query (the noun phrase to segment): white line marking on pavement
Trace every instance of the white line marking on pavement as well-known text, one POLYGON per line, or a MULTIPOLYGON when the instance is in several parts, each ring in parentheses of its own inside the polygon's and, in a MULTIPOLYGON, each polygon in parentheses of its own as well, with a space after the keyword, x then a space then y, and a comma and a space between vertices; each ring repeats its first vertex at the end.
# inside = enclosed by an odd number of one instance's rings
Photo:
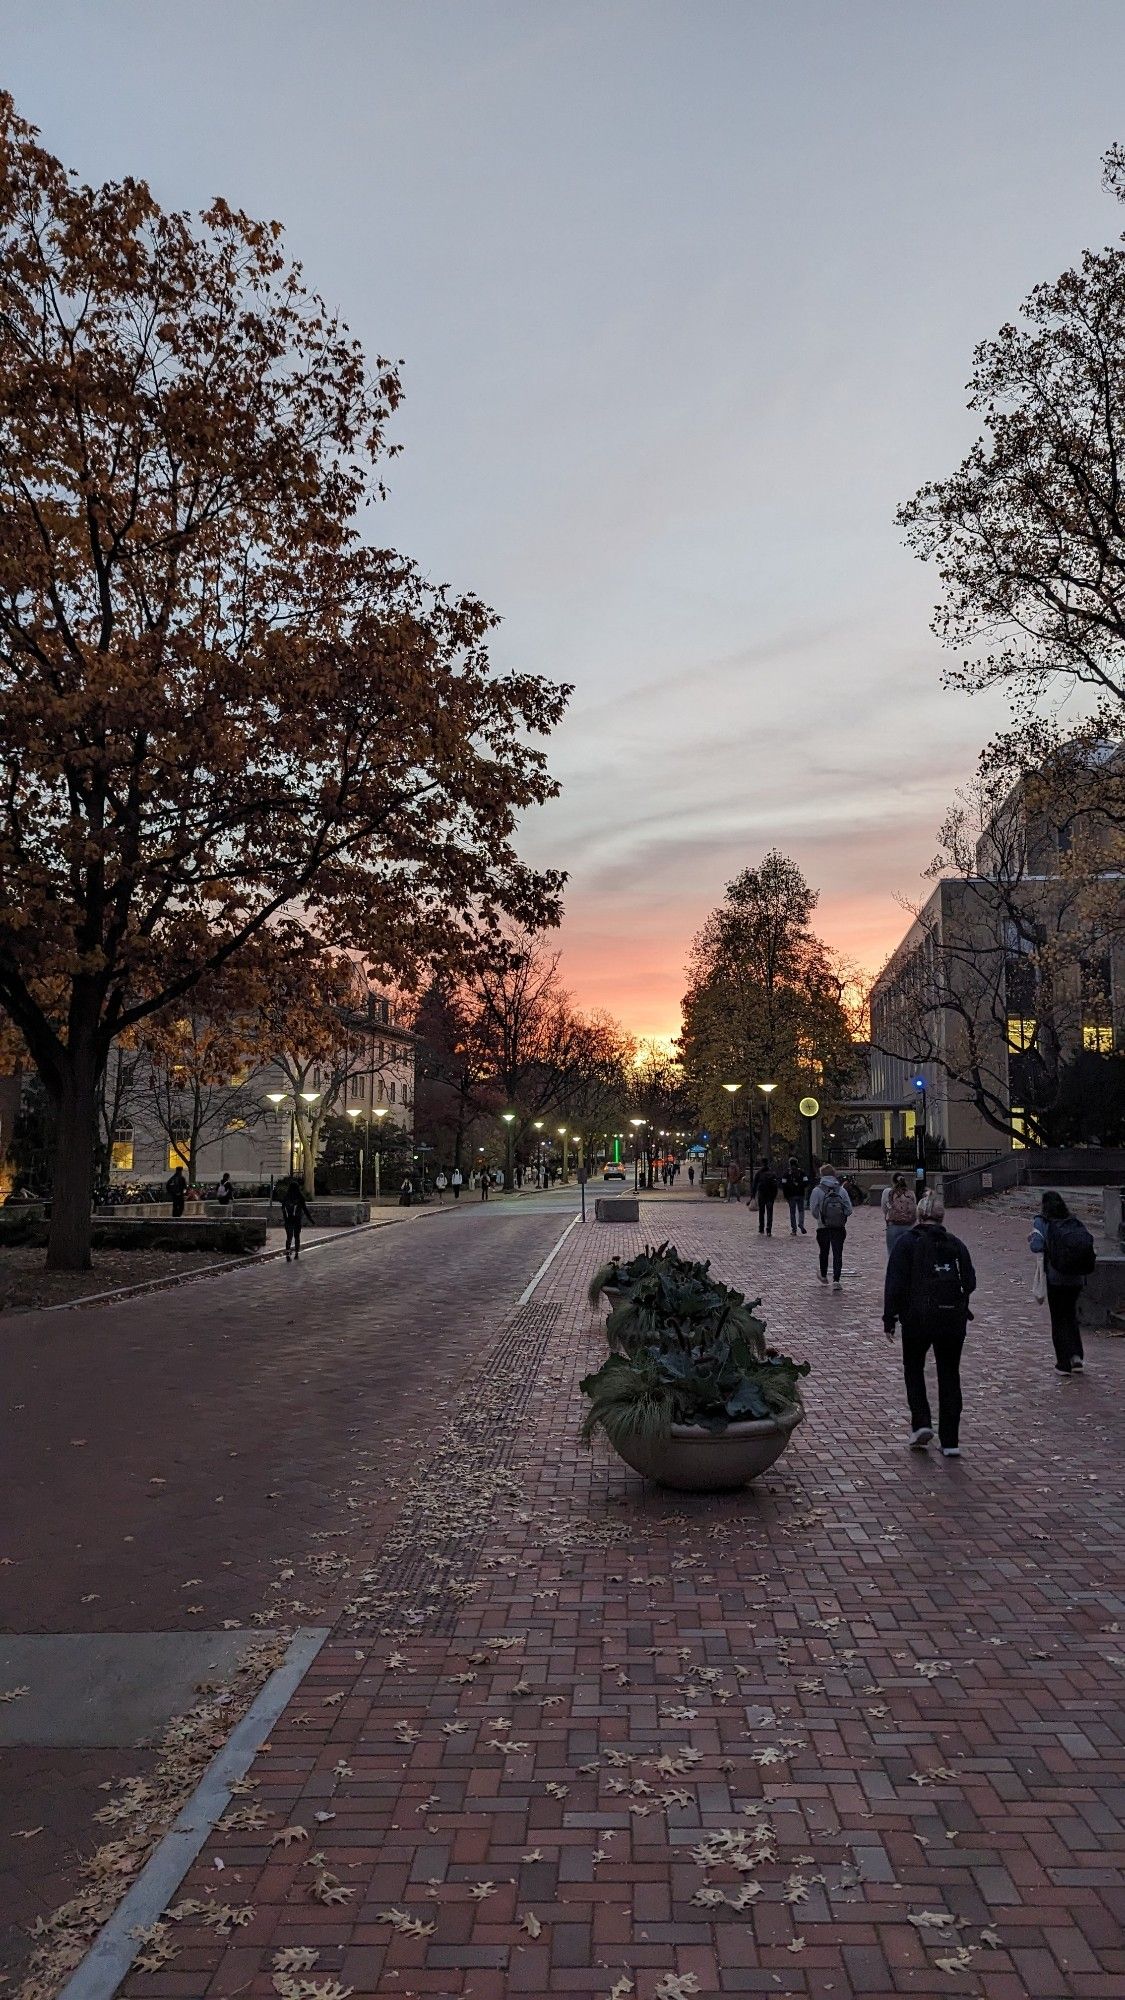
POLYGON ((142 1947, 132 1932, 150 1925, 161 1916, 230 1800, 232 1785, 246 1772, 330 1632, 328 1627, 299 1628, 289 1646, 283 1664, 269 1677, 227 1741, 211 1761, 192 1796, 161 1841, 133 1885, 59 1995, 59 2000, 112 2000, 142 1947))
POLYGON ((517 1303, 521 1306, 528 1303, 541 1280, 559 1252, 567 1237, 582 1218, 576 1214, 561 1235, 520 1296, 517 1303))

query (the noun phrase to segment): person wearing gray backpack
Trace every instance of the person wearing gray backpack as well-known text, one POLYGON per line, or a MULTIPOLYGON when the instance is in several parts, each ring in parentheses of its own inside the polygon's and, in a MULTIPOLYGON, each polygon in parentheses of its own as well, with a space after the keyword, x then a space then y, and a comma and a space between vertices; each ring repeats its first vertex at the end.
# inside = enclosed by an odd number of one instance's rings
POLYGON ((809 1211, 816 1224, 816 1234, 819 1251, 819 1279, 827 1285, 829 1260, 831 1255, 833 1287, 838 1290, 841 1284, 843 1251, 848 1220, 853 1211, 851 1199, 830 1164, 821 1168, 820 1180, 810 1196, 809 1211))

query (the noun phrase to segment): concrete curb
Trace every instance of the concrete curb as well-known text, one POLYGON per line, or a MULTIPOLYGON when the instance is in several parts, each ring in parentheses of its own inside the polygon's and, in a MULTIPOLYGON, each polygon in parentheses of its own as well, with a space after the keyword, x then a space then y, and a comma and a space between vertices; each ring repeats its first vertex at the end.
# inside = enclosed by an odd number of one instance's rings
MULTIPOLYGON (((284 1257, 284 1248, 266 1249, 242 1258, 234 1257, 184 1273, 150 1279, 139 1284, 83 1296, 49 1306, 22 1308, 24 1312, 54 1312, 78 1310, 95 1303, 107 1303, 190 1284, 205 1277, 247 1268, 284 1257)), ((304 1256, 369 1231, 397 1225, 406 1218, 396 1215, 338 1230, 331 1235, 305 1246, 304 1256)), ((443 1210, 419 1211, 411 1220, 421 1221, 443 1210)))
POLYGON ((211 1761, 192 1796, 164 1836, 128 1892, 58 1996, 58 2000, 112 2000, 142 1947, 133 1933, 158 1921, 231 1799, 231 1787, 246 1771, 330 1633, 328 1627, 299 1628, 291 1642, 282 1665, 269 1677, 227 1741, 211 1761))

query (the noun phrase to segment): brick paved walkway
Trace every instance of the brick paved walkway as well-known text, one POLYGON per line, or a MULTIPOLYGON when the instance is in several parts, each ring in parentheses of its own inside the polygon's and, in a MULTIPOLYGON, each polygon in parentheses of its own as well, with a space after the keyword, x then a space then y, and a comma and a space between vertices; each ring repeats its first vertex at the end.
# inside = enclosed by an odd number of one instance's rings
POLYGON ((569 1993, 666 2000, 731 1993, 796 1993, 850 2000, 963 1991, 997 2000, 1119 2000, 1125 1986, 1121 1891, 1125 1587, 1119 1478, 1123 1349, 1094 1338, 1085 1380, 1058 1382, 1020 1233, 994 1216, 963 1223, 985 1281, 969 1350, 962 1462, 906 1453, 899 1366, 878 1325, 883 1236, 874 1213, 855 1220, 843 1295, 815 1284, 812 1240, 759 1242, 744 1211, 678 1198, 644 1206, 641 1232, 576 1230, 528 1309, 511 1314, 426 1464, 401 1493, 398 1522, 351 1585, 333 1637, 251 1772, 252 1786, 184 1882, 181 1915, 147 1948, 155 1970, 133 1973, 124 1991, 157 2000, 217 1995, 500 1996, 569 1993), (647 1489, 615 1459, 576 1447, 577 1380, 601 1351, 582 1288, 594 1257, 672 1232, 683 1251, 712 1255, 721 1274, 763 1292, 773 1334, 812 1360, 807 1421, 779 1466, 745 1497, 702 1500, 647 1489))
MULTIPOLYGON (((0 1424, 0 1628, 7 1632, 141 1632, 319 1623, 395 1501, 396 1482, 425 1443, 464 1370, 486 1351, 496 1326, 557 1236, 563 1216, 530 1204, 466 1204, 461 1213, 425 1214, 310 1251, 297 1267, 274 1261, 178 1289, 73 1312, 24 1314, 0 1322, 5 1388, 0 1424)), ((14 1973, 28 1952, 27 1927, 74 1894, 77 1857, 108 1836, 92 1823, 110 1777, 145 1776, 154 1760, 146 1749, 82 1750, 27 1746, 0 1750, 0 1975, 14 1973)))

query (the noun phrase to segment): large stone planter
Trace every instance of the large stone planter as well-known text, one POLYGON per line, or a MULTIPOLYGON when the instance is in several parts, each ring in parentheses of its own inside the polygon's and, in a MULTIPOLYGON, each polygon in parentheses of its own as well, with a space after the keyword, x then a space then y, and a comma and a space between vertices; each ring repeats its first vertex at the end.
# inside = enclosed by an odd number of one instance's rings
POLYGON ((805 1411, 799 1406, 779 1418, 731 1424, 721 1431, 712 1432, 693 1426, 673 1425, 670 1438, 663 1442, 634 1438, 616 1446, 620 1456, 635 1470, 660 1485, 684 1491, 713 1492, 738 1490, 767 1470, 783 1452, 805 1411))

